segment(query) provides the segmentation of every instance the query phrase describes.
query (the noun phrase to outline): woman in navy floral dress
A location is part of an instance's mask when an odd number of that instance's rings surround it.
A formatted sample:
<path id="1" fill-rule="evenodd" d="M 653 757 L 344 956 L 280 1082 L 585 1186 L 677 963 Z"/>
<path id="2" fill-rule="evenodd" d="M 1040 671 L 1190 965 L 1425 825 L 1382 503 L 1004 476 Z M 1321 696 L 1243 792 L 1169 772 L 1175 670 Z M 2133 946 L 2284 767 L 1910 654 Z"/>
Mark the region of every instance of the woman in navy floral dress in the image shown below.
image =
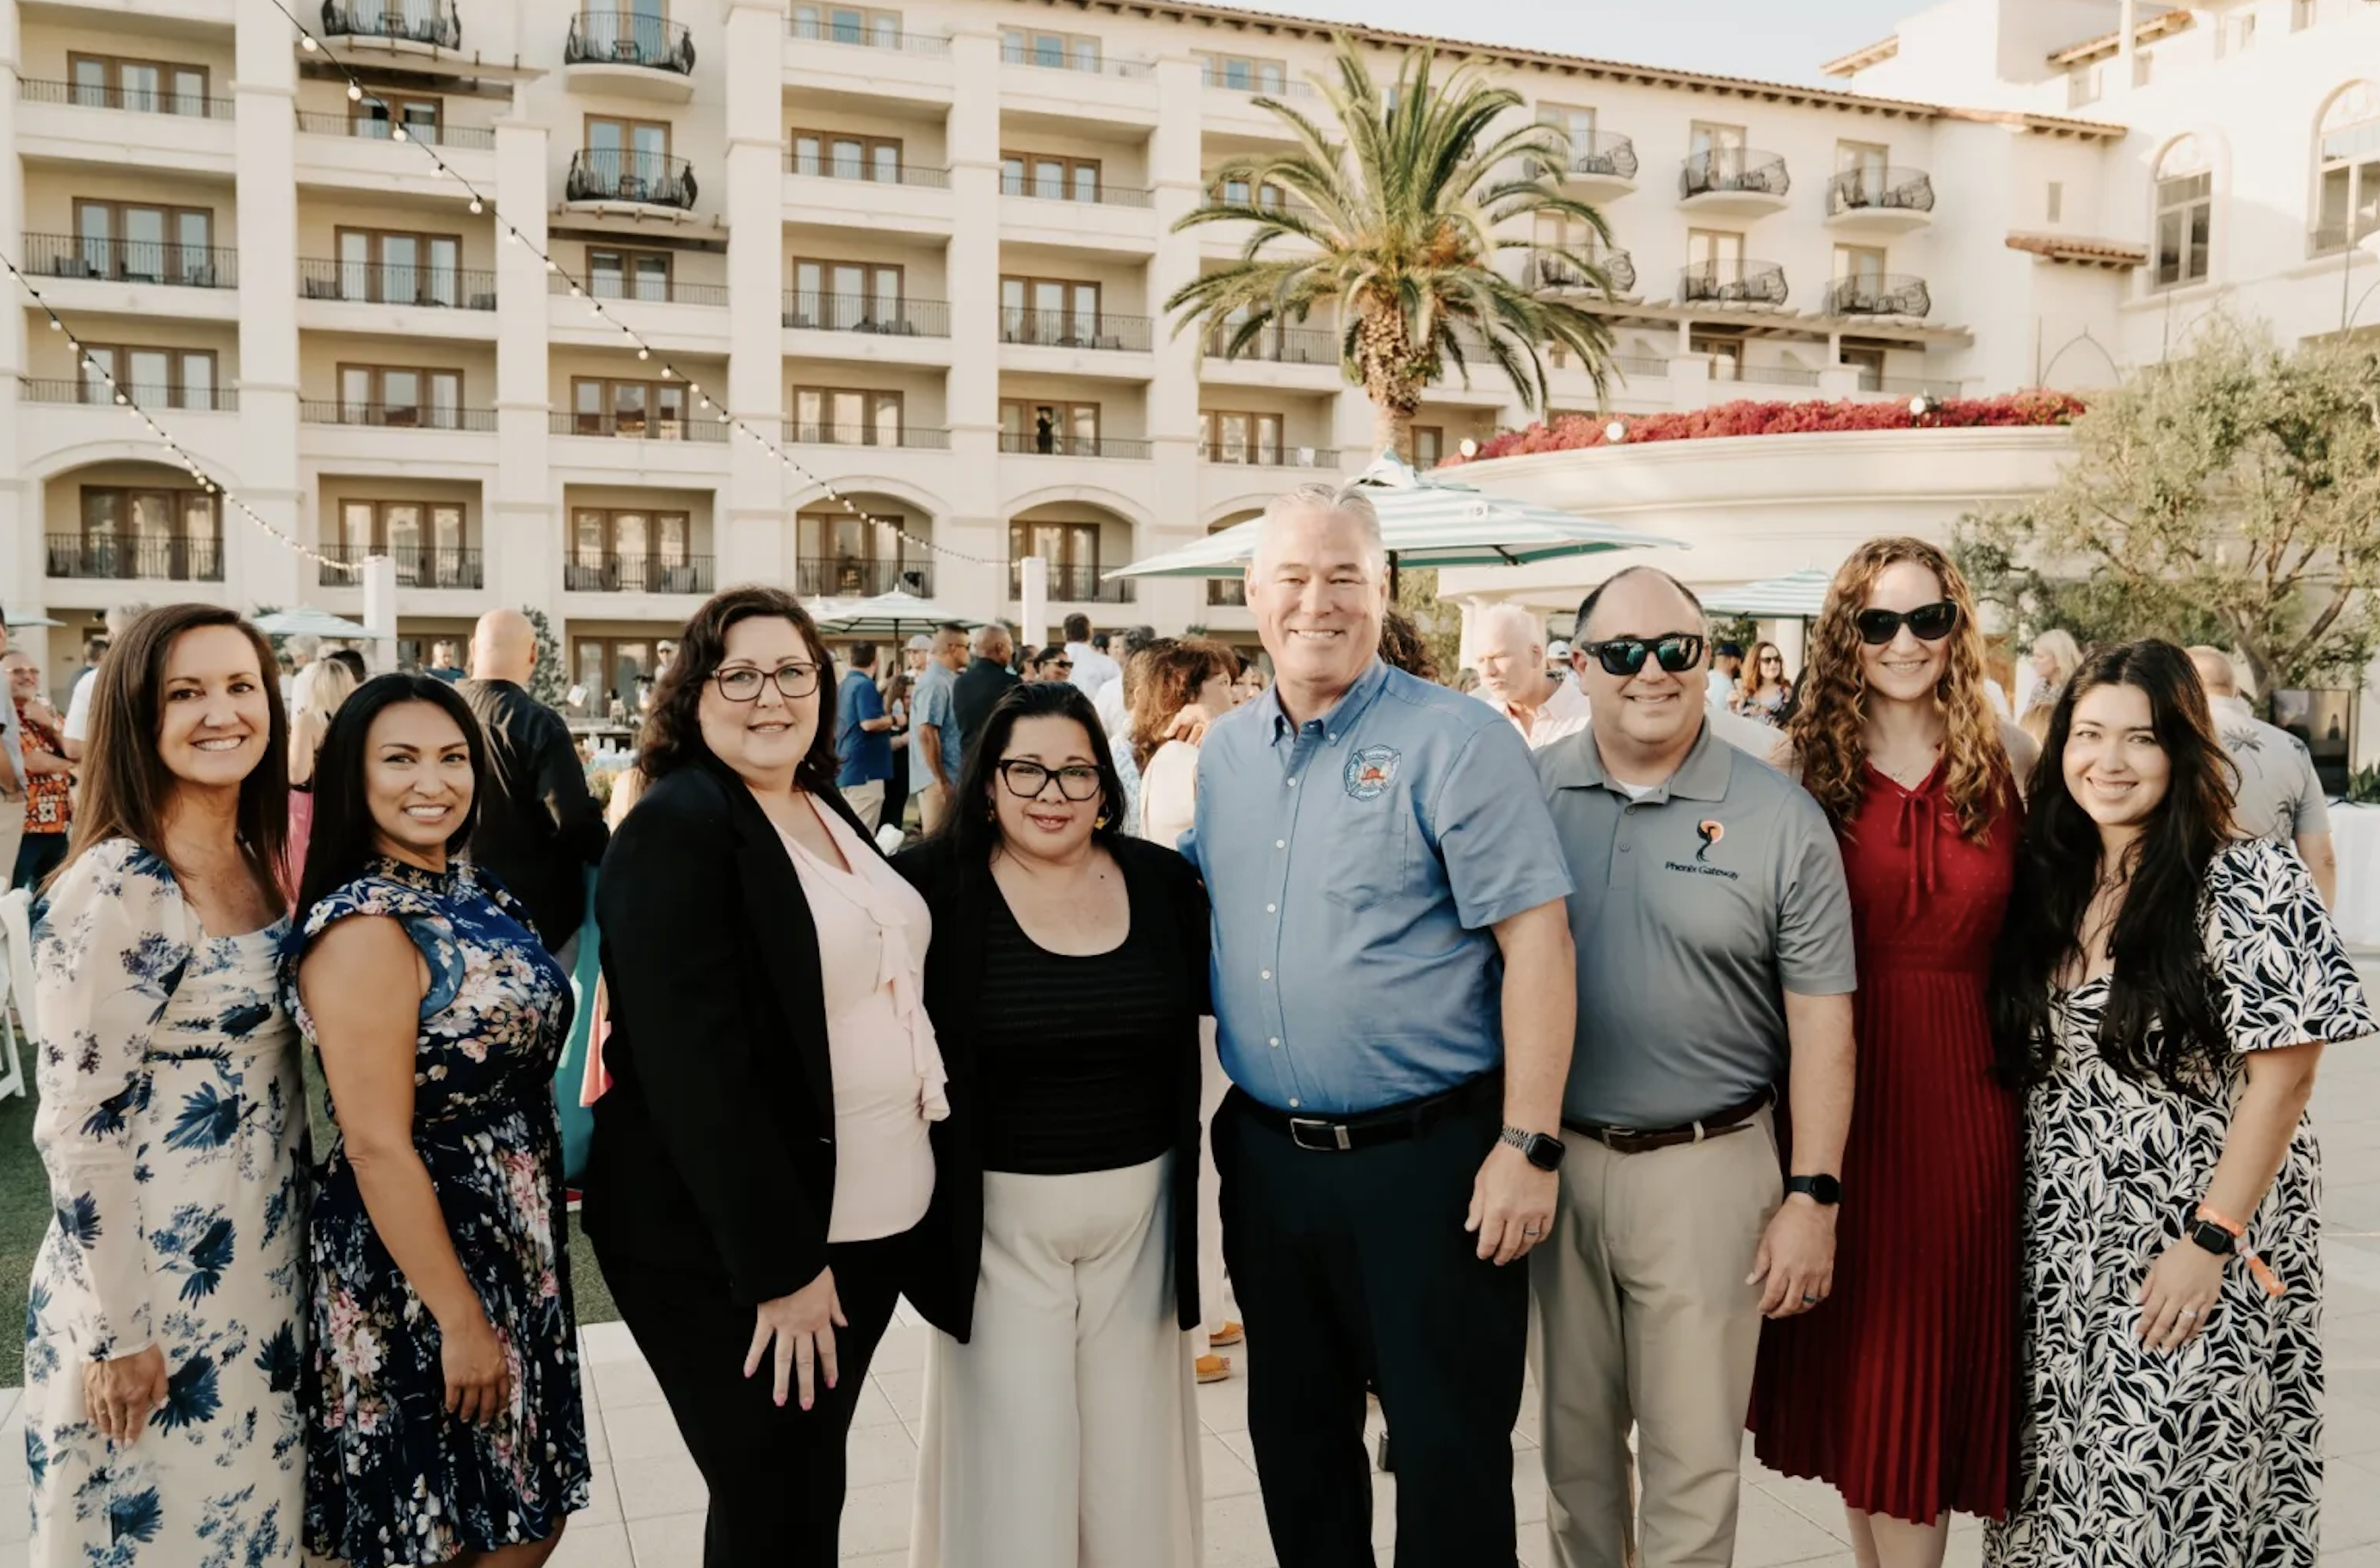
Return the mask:
<path id="1" fill-rule="evenodd" d="M 572 1017 L 567 978 L 533 935 L 522 907 L 485 873 L 448 858 L 468 844 L 486 772 L 480 730 L 453 688 L 429 676 L 384 675 L 366 684 L 341 708 L 322 745 L 299 917 L 301 947 L 287 981 L 291 1011 L 321 1055 L 340 1136 L 321 1166 L 314 1215 L 306 1533 L 310 1550 L 362 1567 L 469 1560 L 533 1568 L 557 1546 L 566 1514 L 588 1505 L 589 1476 L 566 1266 L 559 1136 L 552 1082 Z"/>

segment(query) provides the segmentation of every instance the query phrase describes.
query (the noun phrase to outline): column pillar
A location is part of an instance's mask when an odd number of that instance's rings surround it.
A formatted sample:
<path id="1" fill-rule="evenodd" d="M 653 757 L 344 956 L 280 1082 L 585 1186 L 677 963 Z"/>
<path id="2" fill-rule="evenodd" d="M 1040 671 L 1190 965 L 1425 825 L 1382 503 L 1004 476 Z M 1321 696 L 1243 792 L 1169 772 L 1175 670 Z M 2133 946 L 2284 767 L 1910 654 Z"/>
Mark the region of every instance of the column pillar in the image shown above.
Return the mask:
<path id="1" fill-rule="evenodd" d="M 1151 491 L 1157 510 L 1150 536 L 1135 540 L 1135 556 L 1153 554 L 1196 540 L 1204 532 L 1199 514 L 1202 335 L 1195 331 L 1176 334 L 1163 302 L 1178 288 L 1194 280 L 1200 269 L 1200 231 L 1174 232 L 1172 225 L 1204 201 L 1202 134 L 1203 89 L 1199 64 L 1185 55 L 1160 59 L 1154 69 L 1159 121 L 1150 141 L 1149 171 L 1157 228 L 1157 250 L 1147 272 L 1148 311 L 1152 319 L 1155 373 L 1147 402 L 1156 481 Z M 1163 626 L 1197 624 L 1207 620 L 1204 582 L 1196 579 L 1142 579 L 1135 619 Z"/>
<path id="2" fill-rule="evenodd" d="M 548 133 L 543 125 L 518 117 L 516 109 L 496 125 L 498 337 L 494 405 L 500 444 L 493 492 L 483 497 L 481 546 L 492 603 L 545 608 L 561 637 L 565 534 L 550 466 L 550 379 L 547 346 L 551 285 L 540 256 L 548 244 L 546 216 L 549 168 Z M 505 241 L 506 222 L 522 234 L 521 241 Z"/>
<path id="3" fill-rule="evenodd" d="M 773 444 L 782 444 L 787 383 L 783 321 L 785 258 L 783 86 L 786 17 L 780 4 L 729 0 L 724 32 L 728 254 L 731 330 L 725 407 Z M 803 481 L 788 472 L 769 447 L 747 438 L 731 439 L 729 479 L 713 521 L 719 585 L 757 581 L 792 589 L 796 544 L 787 501 Z"/>
<path id="4" fill-rule="evenodd" d="M 11 612 L 39 610 L 44 607 L 46 569 L 42 485 L 25 481 L 20 446 L 18 378 L 30 373 L 27 337 L 30 302 L 19 285 L 7 284 L 14 295 L 0 312 L 0 607 Z M 17 241 L 22 231 L 22 167 L 15 127 L 16 92 L 0 93 L 0 233 L 19 265 L 30 265 Z M 16 0 L 0 0 L 0 60 L 9 79 L 21 74 L 19 16 Z M 48 670 L 47 650 L 35 643 L 33 650 Z"/>
<path id="5" fill-rule="evenodd" d="M 243 500 L 273 527 L 297 539 L 319 541 L 322 531 L 307 518 L 297 455 L 299 388 L 294 114 L 298 48 L 295 30 L 270 0 L 237 0 L 236 31 L 237 263 L 239 276 L 240 433 L 239 494 Z M 315 594 L 318 576 L 313 565 L 226 505 L 224 510 L 225 594 L 237 607 L 298 604 Z"/>
<path id="6" fill-rule="evenodd" d="M 968 560 L 938 553 L 934 564 L 935 598 L 986 617 L 1004 614 L 1012 597 L 1004 565 L 1008 555 L 1003 484 L 1018 459 L 1004 459 L 998 451 L 1000 378 L 1000 175 L 1002 63 L 996 32 L 960 30 L 951 39 L 955 92 L 947 128 L 954 225 L 946 257 L 953 362 L 945 388 L 953 461 L 950 515 L 934 519 L 933 541 L 978 559 Z"/>

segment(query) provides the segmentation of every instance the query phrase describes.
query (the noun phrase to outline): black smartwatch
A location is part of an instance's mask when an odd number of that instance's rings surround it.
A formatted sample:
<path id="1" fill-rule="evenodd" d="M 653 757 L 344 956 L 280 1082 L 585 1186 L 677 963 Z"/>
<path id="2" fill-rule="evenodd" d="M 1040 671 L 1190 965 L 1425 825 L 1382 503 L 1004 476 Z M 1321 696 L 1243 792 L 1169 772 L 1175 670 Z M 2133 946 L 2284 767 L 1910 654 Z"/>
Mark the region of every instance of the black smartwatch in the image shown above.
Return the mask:
<path id="1" fill-rule="evenodd" d="M 1818 1205 L 1829 1207 L 1838 1206 L 1841 1199 L 1841 1187 L 1838 1178 L 1830 1173 L 1803 1176 L 1789 1176 L 1784 1185 L 1787 1195 L 1798 1194 L 1809 1197 Z"/>
<path id="2" fill-rule="evenodd" d="M 1507 1125 L 1501 1128 L 1500 1140 L 1519 1149 L 1531 1165 L 1540 1171 L 1551 1173 L 1559 1168 L 1564 1153 L 1564 1145 L 1557 1138 L 1547 1134 L 1526 1132 L 1515 1126 Z"/>
<path id="3" fill-rule="evenodd" d="M 2228 1230 L 2209 1221 L 2195 1220 L 2188 1230 L 2189 1238 L 2203 1249 L 2220 1258 L 2228 1258 L 2236 1254 L 2238 1241 Z"/>

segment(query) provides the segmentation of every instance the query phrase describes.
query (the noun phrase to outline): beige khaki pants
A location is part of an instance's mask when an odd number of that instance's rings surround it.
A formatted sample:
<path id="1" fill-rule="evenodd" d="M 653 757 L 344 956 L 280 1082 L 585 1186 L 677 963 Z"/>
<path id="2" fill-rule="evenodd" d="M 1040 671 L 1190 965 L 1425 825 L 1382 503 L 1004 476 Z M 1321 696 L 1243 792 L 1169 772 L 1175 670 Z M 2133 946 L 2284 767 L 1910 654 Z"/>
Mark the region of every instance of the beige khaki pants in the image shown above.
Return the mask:
<path id="1" fill-rule="evenodd" d="M 840 788 L 845 803 L 871 835 L 879 826 L 886 788 L 885 781 L 880 780 Z"/>
<path id="2" fill-rule="evenodd" d="M 0 894 L 9 890 L 23 833 L 28 807 L 25 796 L 21 793 L 0 797 Z"/>
<path id="3" fill-rule="evenodd" d="M 947 785 L 936 783 L 914 790 L 913 797 L 918 804 L 921 835 L 928 837 L 935 835 L 941 828 L 948 816 L 952 792 Z"/>
<path id="4" fill-rule="evenodd" d="M 1621 1568 L 1631 1560 L 1630 1428 L 1635 1428 L 1642 1498 L 1636 1522 L 1640 1568 L 1729 1568 L 1734 1553 L 1742 1447 L 1759 1338 L 1758 1287 L 1747 1284 L 1761 1234 L 1782 1197 L 1782 1176 L 1768 1112 L 1740 1132 L 1644 1153 L 1618 1155 L 1592 1138 L 1568 1136 L 1551 1236 L 1530 1257 L 1534 1318 L 1530 1345 L 1539 1391 L 1551 1562 L 1560 1568 Z"/>

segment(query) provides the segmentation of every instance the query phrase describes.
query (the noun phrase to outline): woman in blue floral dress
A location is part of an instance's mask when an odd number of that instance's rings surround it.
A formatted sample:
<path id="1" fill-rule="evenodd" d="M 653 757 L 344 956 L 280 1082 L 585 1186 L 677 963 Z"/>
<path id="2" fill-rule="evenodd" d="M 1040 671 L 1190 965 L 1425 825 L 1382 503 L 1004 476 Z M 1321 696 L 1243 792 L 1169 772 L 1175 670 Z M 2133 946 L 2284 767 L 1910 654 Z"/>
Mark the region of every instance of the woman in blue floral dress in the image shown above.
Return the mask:
<path id="1" fill-rule="evenodd" d="M 305 1120 L 297 1035 L 277 999 L 274 973 L 285 923 L 276 878 L 285 811 L 285 732 L 267 643 L 231 611 L 188 603 L 155 609 L 135 624 L 99 672 L 78 834 L 35 935 L 38 1108 L 32 1135 L 49 1175 L 55 1215 L 32 1271 L 26 1321 L 24 1431 L 34 1568 L 296 1568 L 305 1445 L 299 1404 Z"/>
<path id="2" fill-rule="evenodd" d="M 457 1561 L 534 1568 L 558 1545 L 566 1514 L 588 1505 L 589 1475 L 567 1273 L 558 1124 L 552 1084 L 573 1013 L 566 976 L 532 934 L 522 906 L 483 872 L 449 859 L 468 844 L 487 772 L 480 729 L 453 688 L 431 677 L 387 675 L 369 682 L 344 704 L 322 743 L 300 907 L 301 941 L 287 983 L 291 1012 L 321 1055 L 339 1137 L 320 1168 L 310 1247 L 314 1272 L 308 1397 L 307 1545 L 359 1568 Z"/>

